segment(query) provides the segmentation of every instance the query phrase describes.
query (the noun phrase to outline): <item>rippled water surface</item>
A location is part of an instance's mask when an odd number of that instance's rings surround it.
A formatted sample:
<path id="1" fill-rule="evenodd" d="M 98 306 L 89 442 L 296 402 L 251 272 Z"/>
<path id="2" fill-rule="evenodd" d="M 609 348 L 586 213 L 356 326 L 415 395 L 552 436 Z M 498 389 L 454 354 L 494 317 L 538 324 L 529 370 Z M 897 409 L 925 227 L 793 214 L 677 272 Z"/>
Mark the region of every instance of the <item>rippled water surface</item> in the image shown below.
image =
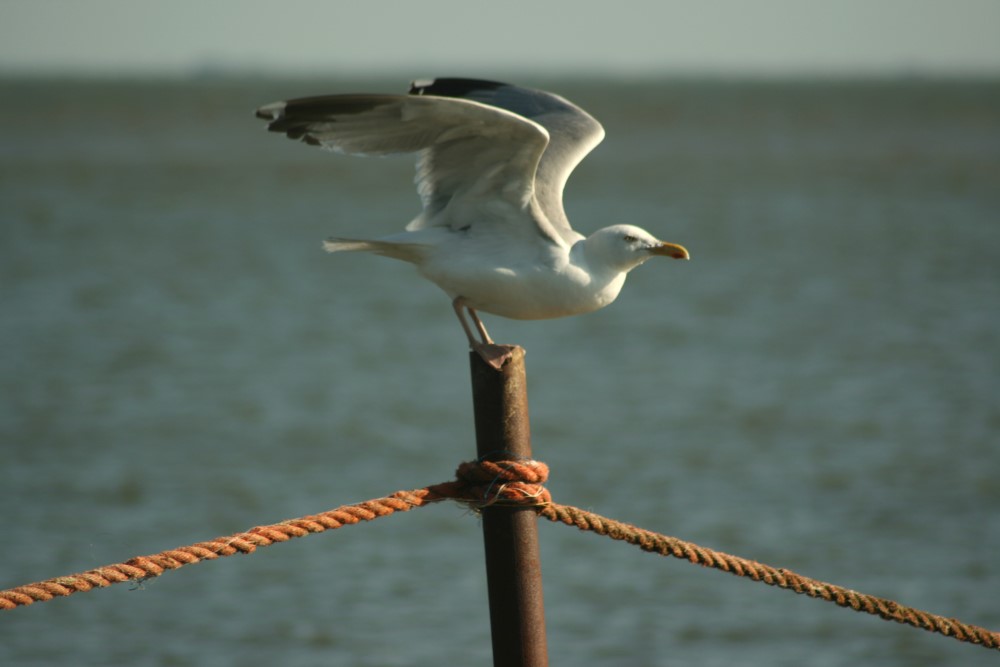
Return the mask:
<path id="1" fill-rule="evenodd" d="M 494 338 L 526 347 L 535 454 L 551 466 L 554 498 L 644 527 L 983 626 L 1000 629 L 1000 400 L 1000 88 L 994 83 L 873 82 L 839 83 L 545 81 L 532 82 L 566 94 L 603 120 L 609 136 L 570 180 L 567 208 L 581 231 L 629 221 L 692 250 L 692 262 L 651 262 L 632 274 L 618 302 L 599 313 L 562 320 L 522 323 L 486 317 Z M 378 235 L 396 230 L 417 211 L 409 159 L 361 160 L 325 154 L 263 132 L 250 112 L 260 104 L 294 95 L 403 88 L 401 81 L 4 82 L 0 88 L 0 467 L 0 588 L 46 579 L 450 478 L 456 463 L 475 454 L 465 341 L 443 294 L 404 265 L 371 256 L 327 256 L 319 246 L 325 235 Z M 161 576 L 8 612 L 0 620 L 0 663 L 12 665 L 354 665 L 491 664 L 480 525 L 463 507 L 441 505 Z M 547 523 L 541 526 L 549 646 L 552 665 L 994 665 L 995 653 Z"/>

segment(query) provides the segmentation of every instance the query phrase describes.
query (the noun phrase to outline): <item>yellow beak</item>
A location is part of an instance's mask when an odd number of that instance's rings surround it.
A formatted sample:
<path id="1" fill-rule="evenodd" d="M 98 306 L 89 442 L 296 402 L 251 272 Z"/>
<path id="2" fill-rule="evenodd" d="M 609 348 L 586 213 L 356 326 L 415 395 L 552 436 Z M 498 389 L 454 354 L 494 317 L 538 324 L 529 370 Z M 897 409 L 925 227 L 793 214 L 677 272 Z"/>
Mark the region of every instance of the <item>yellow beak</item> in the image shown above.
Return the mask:
<path id="1" fill-rule="evenodd" d="M 651 254 L 661 256 L 665 256 L 677 259 L 682 259 L 686 260 L 690 259 L 690 255 L 686 248 L 680 245 L 666 242 L 660 242 L 659 244 L 650 249 Z"/>

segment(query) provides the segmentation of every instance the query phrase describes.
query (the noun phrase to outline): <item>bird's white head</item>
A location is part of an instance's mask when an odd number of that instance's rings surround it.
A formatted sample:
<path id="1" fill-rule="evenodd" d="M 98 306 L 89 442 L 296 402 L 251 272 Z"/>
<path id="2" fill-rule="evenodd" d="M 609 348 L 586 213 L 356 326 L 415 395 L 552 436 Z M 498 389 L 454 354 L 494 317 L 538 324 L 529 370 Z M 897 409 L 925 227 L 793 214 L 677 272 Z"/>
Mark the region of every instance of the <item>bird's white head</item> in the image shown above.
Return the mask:
<path id="1" fill-rule="evenodd" d="M 679 259 L 690 259 L 689 253 L 683 246 L 658 240 L 646 231 L 638 227 L 630 225 L 614 225 L 599 230 L 584 240 L 584 250 L 588 261 L 592 266 L 601 265 L 619 272 L 627 272 L 654 256 L 664 256 Z"/>

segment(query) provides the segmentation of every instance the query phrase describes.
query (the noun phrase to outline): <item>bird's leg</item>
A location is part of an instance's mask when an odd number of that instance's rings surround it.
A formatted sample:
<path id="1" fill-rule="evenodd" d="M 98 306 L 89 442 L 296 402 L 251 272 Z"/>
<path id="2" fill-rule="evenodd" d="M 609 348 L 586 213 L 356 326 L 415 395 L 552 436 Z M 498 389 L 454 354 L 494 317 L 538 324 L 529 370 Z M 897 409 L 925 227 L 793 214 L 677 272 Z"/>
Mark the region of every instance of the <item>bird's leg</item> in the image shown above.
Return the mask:
<path id="1" fill-rule="evenodd" d="M 453 308 L 468 339 L 471 350 L 475 349 L 477 342 L 462 310 L 467 307 L 464 304 L 464 300 L 461 296 L 452 301 Z M 482 326 L 480 322 L 478 326 Z"/>
<path id="2" fill-rule="evenodd" d="M 493 341 L 487 332 L 485 327 L 474 309 L 470 307 L 466 307 L 469 314 L 480 335 L 482 341 L 486 344 L 493 344 Z"/>
<path id="3" fill-rule="evenodd" d="M 513 346 L 499 345 L 495 344 L 490 337 L 475 310 L 467 305 L 462 297 L 457 297 L 452 304 L 456 314 L 466 334 L 471 349 L 477 353 L 484 361 L 495 369 L 500 370 L 505 362 L 512 357 Z M 467 321 L 463 310 L 467 311 L 481 337 L 481 341 L 476 339 Z"/>

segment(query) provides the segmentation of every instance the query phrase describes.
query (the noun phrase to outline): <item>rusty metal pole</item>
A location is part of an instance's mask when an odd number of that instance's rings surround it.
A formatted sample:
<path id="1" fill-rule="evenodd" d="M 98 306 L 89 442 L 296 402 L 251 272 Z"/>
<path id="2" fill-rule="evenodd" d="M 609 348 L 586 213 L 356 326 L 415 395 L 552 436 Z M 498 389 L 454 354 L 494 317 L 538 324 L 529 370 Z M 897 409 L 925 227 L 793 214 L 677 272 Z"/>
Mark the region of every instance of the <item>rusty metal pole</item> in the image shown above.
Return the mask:
<path id="1" fill-rule="evenodd" d="M 536 512 L 531 508 L 501 506 L 483 507 L 482 514 L 494 663 L 495 667 L 546 667 L 548 663 Z M 481 459 L 532 458 L 523 348 L 514 347 L 512 358 L 498 371 L 483 361 L 476 352 L 470 354 L 477 451 Z"/>

